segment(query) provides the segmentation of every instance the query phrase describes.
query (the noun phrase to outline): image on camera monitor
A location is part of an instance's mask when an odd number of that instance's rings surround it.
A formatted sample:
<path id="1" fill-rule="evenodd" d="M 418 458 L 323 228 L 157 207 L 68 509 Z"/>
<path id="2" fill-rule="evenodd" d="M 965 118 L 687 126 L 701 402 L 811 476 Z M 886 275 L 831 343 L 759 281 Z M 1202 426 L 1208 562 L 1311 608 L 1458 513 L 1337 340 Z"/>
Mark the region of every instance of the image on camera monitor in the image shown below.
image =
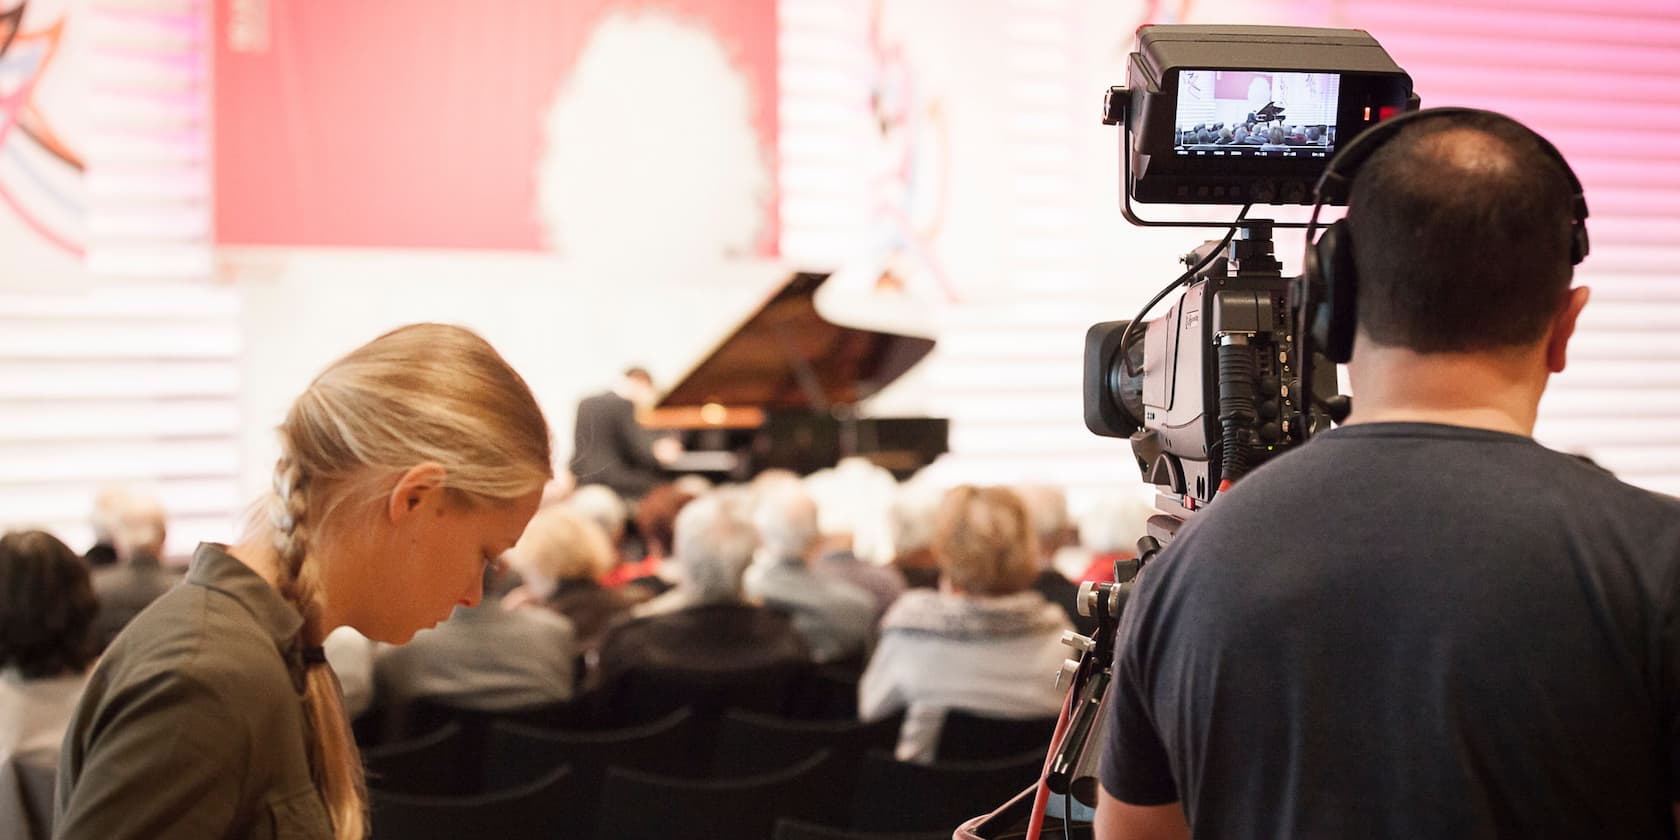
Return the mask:
<path id="1" fill-rule="evenodd" d="M 1179 72 L 1174 153 L 1182 157 L 1327 157 L 1334 151 L 1340 74 L 1319 73 L 1185 69 Z"/>

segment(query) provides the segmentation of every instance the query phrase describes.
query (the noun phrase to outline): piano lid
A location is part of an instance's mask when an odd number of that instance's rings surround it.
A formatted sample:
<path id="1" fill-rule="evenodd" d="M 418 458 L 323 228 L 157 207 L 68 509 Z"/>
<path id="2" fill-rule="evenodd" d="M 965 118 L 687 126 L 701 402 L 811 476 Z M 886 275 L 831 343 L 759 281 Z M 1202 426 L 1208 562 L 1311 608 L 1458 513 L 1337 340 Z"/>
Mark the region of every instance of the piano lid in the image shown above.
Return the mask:
<path id="1" fill-rule="evenodd" d="M 820 315 L 815 293 L 829 277 L 825 273 L 797 273 L 673 386 L 657 404 L 657 409 L 696 408 L 714 403 L 729 408 L 750 406 L 766 410 L 806 409 L 826 412 L 835 405 L 852 405 L 876 393 L 908 371 L 934 348 L 934 340 L 836 323 Z"/>

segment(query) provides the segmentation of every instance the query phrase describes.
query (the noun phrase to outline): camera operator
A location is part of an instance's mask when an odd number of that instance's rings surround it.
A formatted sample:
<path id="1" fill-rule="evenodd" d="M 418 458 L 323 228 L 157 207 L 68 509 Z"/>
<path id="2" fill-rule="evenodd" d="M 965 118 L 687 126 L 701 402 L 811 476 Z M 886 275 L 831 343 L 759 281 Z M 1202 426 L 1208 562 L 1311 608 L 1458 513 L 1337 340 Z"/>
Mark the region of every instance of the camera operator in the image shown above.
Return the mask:
<path id="1" fill-rule="evenodd" d="M 1604 471 L 1532 440 L 1538 404 L 1551 374 L 1560 372 L 1588 289 L 1571 286 L 1572 191 L 1566 171 L 1526 128 L 1494 115 L 1419 117 L 1376 150 L 1354 178 L 1347 222 L 1358 283 L 1357 332 L 1349 371 L 1355 406 L 1348 423 L 1259 468 L 1195 516 L 1141 577 L 1120 625 L 1101 772 L 1098 837 L 1118 838 L 1674 837 L 1680 742 L 1680 502 L 1625 485 Z"/>

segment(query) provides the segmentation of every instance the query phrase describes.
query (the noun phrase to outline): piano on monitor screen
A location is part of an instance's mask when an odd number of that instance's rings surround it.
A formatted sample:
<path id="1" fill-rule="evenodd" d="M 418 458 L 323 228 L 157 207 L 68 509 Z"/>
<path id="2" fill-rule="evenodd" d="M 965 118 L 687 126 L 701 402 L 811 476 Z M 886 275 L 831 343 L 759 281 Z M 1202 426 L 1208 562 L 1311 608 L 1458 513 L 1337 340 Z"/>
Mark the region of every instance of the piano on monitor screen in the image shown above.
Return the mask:
<path id="1" fill-rule="evenodd" d="M 781 468 L 803 475 L 834 465 L 842 458 L 861 455 L 903 479 L 947 451 L 948 421 L 937 417 L 859 417 L 858 405 L 909 371 L 935 347 L 932 338 L 888 331 L 893 319 L 873 319 L 823 305 L 818 292 L 831 275 L 819 273 L 796 273 L 684 375 L 641 420 L 650 431 L 678 433 L 686 451 L 671 468 L 674 473 L 700 473 L 719 481 L 745 481 L 766 469 Z"/>

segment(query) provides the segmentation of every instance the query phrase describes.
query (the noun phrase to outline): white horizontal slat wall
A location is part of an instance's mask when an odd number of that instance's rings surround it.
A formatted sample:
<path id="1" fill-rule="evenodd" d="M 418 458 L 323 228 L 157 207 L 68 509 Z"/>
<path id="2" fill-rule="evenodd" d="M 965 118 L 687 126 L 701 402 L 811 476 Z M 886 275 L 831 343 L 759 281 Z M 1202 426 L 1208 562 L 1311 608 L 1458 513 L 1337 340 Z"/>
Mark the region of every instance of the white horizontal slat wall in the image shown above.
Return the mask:
<path id="1" fill-rule="evenodd" d="M 87 281 L 56 292 L 37 285 L 0 292 L 0 527 L 46 527 L 80 550 L 92 542 L 86 519 L 95 493 L 108 484 L 126 484 L 159 495 L 170 514 L 170 554 L 185 554 L 198 539 L 226 539 L 233 533 L 241 502 L 237 495 L 240 370 L 237 295 L 212 282 L 208 129 L 208 10 L 202 0 L 93 0 L 71 24 L 87 27 L 89 128 L 86 139 Z"/>
<path id="2" fill-rule="evenodd" d="M 1412 76 L 1426 106 L 1461 105 L 1493 109 L 1520 119 L 1556 144 L 1582 180 L 1590 210 L 1591 256 L 1576 271 L 1576 282 L 1593 287 L 1593 298 L 1582 317 L 1566 372 L 1554 380 L 1542 405 L 1536 436 L 1550 446 L 1590 456 L 1631 483 L 1680 495 L 1680 344 L 1672 339 L 1680 329 L 1680 148 L 1665 139 L 1680 132 L 1680 3 L 1664 0 L 1341 0 L 1317 5 L 1328 24 L 1368 29 Z"/>

